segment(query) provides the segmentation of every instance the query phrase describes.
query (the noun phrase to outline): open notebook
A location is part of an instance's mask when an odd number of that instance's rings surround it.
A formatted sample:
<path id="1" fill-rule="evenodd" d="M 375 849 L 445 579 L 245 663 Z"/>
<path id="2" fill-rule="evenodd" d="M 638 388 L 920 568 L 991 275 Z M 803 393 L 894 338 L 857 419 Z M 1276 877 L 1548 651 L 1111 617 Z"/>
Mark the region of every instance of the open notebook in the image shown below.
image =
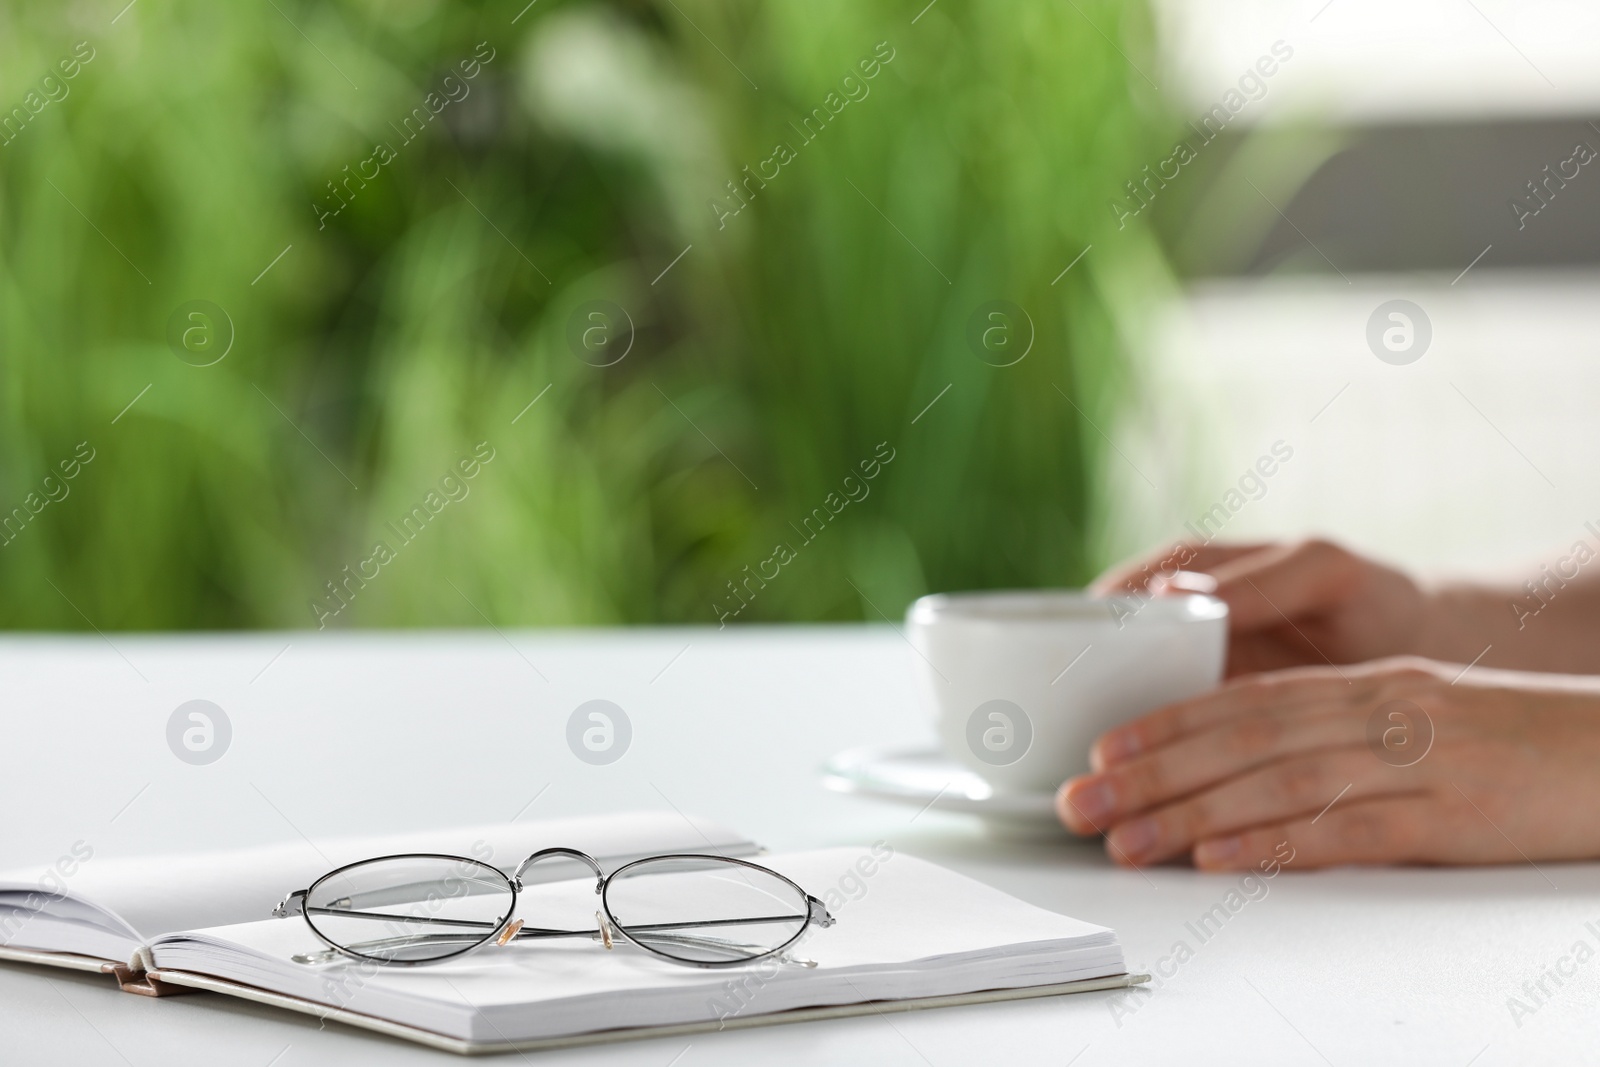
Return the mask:
<path id="1" fill-rule="evenodd" d="M 43 889 L 38 871 L 0 873 L 0 958 L 109 972 L 129 991 L 159 996 L 189 988 L 212 990 L 330 1018 L 457 1052 L 543 1047 L 813 1018 L 1100 989 L 1131 984 L 1113 931 L 1040 909 L 969 878 L 893 850 L 888 844 L 761 856 L 759 860 L 823 900 L 837 922 L 808 932 L 785 963 L 770 959 L 735 968 L 704 969 L 674 964 L 623 942 L 607 952 L 598 939 L 510 944 L 425 967 L 389 967 L 356 960 L 311 964 L 294 960 L 325 949 L 300 918 L 268 918 L 277 900 L 343 863 L 386 854 L 441 851 L 473 857 L 510 873 L 525 856 L 543 847 L 566 846 L 589 852 L 607 872 L 643 855 L 686 852 L 737 857 L 760 853 L 756 845 L 722 826 L 672 813 L 637 813 L 368 838 L 305 842 L 196 855 L 90 860 Z M 516 910 L 528 916 L 593 894 L 593 880 L 528 883 Z"/>

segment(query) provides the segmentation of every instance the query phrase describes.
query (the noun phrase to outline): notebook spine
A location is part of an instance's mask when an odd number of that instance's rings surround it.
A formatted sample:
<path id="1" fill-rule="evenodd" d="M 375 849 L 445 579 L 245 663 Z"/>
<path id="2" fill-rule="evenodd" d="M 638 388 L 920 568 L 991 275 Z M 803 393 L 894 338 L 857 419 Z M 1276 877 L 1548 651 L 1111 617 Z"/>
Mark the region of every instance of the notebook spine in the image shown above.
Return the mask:
<path id="1" fill-rule="evenodd" d="M 106 968 L 117 980 L 122 991 L 143 996 L 160 997 L 190 993 L 193 989 L 163 982 L 157 977 L 141 968 L 137 969 L 121 964 L 110 964 Z"/>

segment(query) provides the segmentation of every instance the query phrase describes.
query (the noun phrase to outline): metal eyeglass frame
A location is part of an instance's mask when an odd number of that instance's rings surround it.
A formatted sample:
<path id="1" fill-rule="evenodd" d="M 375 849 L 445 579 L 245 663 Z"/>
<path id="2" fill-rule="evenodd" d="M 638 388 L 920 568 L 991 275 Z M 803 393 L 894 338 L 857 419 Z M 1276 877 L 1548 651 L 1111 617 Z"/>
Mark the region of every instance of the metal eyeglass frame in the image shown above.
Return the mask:
<path id="1" fill-rule="evenodd" d="M 609 951 L 615 939 L 623 939 L 660 957 L 682 965 L 709 968 L 741 966 L 772 957 L 788 960 L 784 955 L 812 926 L 831 927 L 836 921 L 823 902 L 785 876 L 766 867 L 740 859 L 699 854 L 664 854 L 636 859 L 605 876 L 595 858 L 575 849 L 557 847 L 540 850 L 525 858 L 509 878 L 500 869 L 476 859 L 451 854 L 407 853 L 373 857 L 341 866 L 322 875 L 306 889 L 289 892 L 271 914 L 280 919 L 299 913 L 311 931 L 330 951 L 292 957 L 297 962 L 309 964 L 331 962 L 341 956 L 393 966 L 417 966 L 457 959 L 492 944 L 501 947 L 513 941 L 585 936 L 598 941 Z M 504 916 L 480 939 L 459 950 L 427 959 L 407 960 L 374 956 L 335 942 L 322 934 L 311 919 L 311 912 L 341 916 L 412 921 L 418 917 L 362 913 L 330 908 L 307 908 L 306 901 L 322 882 L 352 869 L 380 861 L 406 859 L 441 860 L 490 871 L 504 881 L 512 896 Z M 632 936 L 613 916 L 608 902 L 611 881 L 634 867 L 666 860 L 696 860 L 753 869 L 789 885 L 807 905 L 805 916 L 776 916 L 640 925 L 633 928 L 638 933 L 666 931 L 670 929 L 805 919 L 792 937 L 771 949 L 736 959 L 699 961 L 674 956 Z M 585 863 L 594 873 L 603 916 L 596 912 L 598 929 L 568 930 L 527 927 L 515 915 L 524 872 L 533 864 L 558 855 Z M 410 943 L 439 935 L 402 935 L 368 944 Z M 488 924 L 474 920 L 433 919 L 426 920 L 437 924 L 480 927 Z M 814 962 L 793 960 L 814 968 Z M 689 935 L 679 935 L 679 940 L 693 940 Z"/>

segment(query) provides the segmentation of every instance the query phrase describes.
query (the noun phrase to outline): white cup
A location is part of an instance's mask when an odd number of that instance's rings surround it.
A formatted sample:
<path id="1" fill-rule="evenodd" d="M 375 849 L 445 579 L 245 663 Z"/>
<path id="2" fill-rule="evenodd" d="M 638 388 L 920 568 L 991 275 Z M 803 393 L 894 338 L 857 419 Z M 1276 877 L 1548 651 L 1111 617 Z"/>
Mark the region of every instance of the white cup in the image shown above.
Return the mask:
<path id="1" fill-rule="evenodd" d="M 1090 745 L 1105 731 L 1154 708 L 1204 692 L 1220 682 L 1225 664 L 1228 608 L 1223 601 L 1207 595 L 1099 598 L 1071 590 L 941 594 L 923 597 L 908 609 L 907 625 L 925 698 L 936 714 L 942 747 L 1001 792 L 1051 792 L 1065 779 L 1088 771 Z"/>

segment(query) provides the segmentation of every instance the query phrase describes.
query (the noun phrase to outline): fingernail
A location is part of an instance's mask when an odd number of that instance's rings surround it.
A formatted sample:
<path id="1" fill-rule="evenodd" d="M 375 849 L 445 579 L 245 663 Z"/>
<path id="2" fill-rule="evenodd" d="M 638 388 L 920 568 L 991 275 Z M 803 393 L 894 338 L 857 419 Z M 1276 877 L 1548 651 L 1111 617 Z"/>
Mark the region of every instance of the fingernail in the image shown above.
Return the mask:
<path id="1" fill-rule="evenodd" d="M 1239 853 L 1241 846 L 1241 839 L 1235 836 L 1219 838 L 1203 841 L 1196 847 L 1194 857 L 1196 863 L 1201 866 L 1225 864 Z"/>
<path id="2" fill-rule="evenodd" d="M 1178 591 L 1207 594 L 1215 594 L 1218 588 L 1218 583 L 1214 576 L 1200 572 L 1183 571 L 1179 570 L 1167 581 L 1171 588 Z"/>
<path id="3" fill-rule="evenodd" d="M 1083 817 L 1094 823 L 1098 824 L 1115 810 L 1115 795 L 1110 783 L 1103 779 L 1091 785 L 1069 792 L 1068 801 Z"/>
<path id="4" fill-rule="evenodd" d="M 1160 830 L 1153 819 L 1139 819 L 1117 827 L 1110 835 L 1112 843 L 1119 849 L 1131 857 L 1136 857 L 1151 850 L 1158 840 Z"/>
<path id="5" fill-rule="evenodd" d="M 1132 731 L 1120 731 L 1104 735 L 1096 747 L 1096 751 L 1102 760 L 1108 762 L 1121 761 L 1139 753 L 1141 749 L 1139 738 Z"/>

